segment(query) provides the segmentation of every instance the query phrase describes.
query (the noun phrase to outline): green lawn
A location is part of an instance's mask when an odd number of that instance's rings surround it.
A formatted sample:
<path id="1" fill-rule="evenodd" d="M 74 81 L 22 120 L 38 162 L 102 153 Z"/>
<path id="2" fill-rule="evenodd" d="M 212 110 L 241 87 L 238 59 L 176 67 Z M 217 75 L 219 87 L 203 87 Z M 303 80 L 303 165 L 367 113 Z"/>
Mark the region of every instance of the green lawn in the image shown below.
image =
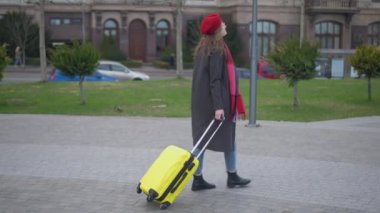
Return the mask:
<path id="1" fill-rule="evenodd" d="M 132 81 L 115 83 L 111 82 L 84 82 L 88 105 L 80 105 L 79 90 L 78 83 L 36 83 L 0 84 L 0 113 L 57 114 L 96 115 L 116 115 L 186 117 L 190 116 L 191 80 L 159 80 L 139 82 Z M 258 80 L 257 113 L 257 120 L 309 121 L 334 119 L 363 116 L 380 115 L 380 79 L 373 80 L 373 99 L 370 103 L 367 99 L 367 80 L 352 79 L 346 80 L 318 80 L 300 81 L 299 86 L 299 92 L 301 104 L 300 108 L 295 110 L 292 107 L 292 88 L 288 87 L 286 81 L 280 80 Z M 241 80 L 241 88 L 245 98 L 247 108 L 249 112 L 249 80 Z"/>

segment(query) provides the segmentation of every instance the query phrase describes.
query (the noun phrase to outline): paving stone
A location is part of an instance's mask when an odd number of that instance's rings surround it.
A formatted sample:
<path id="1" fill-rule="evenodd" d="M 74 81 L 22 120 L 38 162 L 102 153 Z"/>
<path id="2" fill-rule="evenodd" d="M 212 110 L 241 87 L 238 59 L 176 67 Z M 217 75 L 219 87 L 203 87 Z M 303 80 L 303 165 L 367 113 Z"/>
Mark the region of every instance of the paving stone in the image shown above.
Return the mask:
<path id="1" fill-rule="evenodd" d="M 135 194 L 138 181 L 153 161 L 167 145 L 174 144 L 190 150 L 191 143 L 190 118 L 159 118 L 92 116 L 18 115 L 0 115 L 0 213 L 47 212 L 116 212 L 156 212 L 159 208 L 156 203 L 147 203 L 144 195 Z M 247 128 L 244 121 L 238 122 L 237 131 L 238 168 L 241 175 L 252 179 L 252 183 L 246 188 L 227 189 L 223 154 L 209 151 L 205 155 L 204 175 L 207 180 L 217 185 L 217 189 L 200 192 L 191 192 L 189 184 L 167 212 L 215 212 L 220 213 L 235 212 L 322 213 L 380 212 L 380 143 L 379 139 L 380 117 L 370 117 L 308 123 L 260 121 L 261 128 Z"/>

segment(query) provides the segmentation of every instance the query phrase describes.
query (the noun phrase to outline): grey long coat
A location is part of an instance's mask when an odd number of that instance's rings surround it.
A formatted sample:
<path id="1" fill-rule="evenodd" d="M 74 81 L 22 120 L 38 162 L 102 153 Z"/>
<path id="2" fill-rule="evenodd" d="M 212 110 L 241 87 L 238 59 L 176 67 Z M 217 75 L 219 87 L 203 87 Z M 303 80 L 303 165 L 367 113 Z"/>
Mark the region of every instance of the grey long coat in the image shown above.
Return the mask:
<path id="1" fill-rule="evenodd" d="M 227 68 L 225 55 L 214 53 L 209 56 L 198 54 L 195 60 L 194 67 L 192 87 L 192 102 L 191 106 L 192 114 L 192 133 L 194 146 L 215 115 L 215 110 L 220 109 L 224 109 L 226 119 L 216 135 L 207 148 L 208 149 L 223 152 L 235 150 L 235 130 L 236 124 L 227 117 L 230 113 L 230 105 L 229 84 Z"/>

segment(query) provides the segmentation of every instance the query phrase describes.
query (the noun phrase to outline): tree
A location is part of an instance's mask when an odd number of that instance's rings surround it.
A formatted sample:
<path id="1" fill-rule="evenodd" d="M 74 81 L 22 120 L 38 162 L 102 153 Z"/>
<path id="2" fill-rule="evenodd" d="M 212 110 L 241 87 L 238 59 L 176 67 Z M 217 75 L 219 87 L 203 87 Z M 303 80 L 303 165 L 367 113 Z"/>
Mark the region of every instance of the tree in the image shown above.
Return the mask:
<path id="1" fill-rule="evenodd" d="M 99 54 L 93 45 L 89 43 L 81 44 L 78 42 L 74 42 L 72 46 L 63 45 L 59 47 L 53 52 L 52 57 L 52 62 L 54 66 L 60 69 L 65 75 L 72 76 L 79 75 L 80 77 L 79 86 L 80 90 L 81 104 L 86 104 L 86 100 L 84 95 L 83 82 L 86 75 L 92 75 L 94 72 L 100 58 Z"/>
<path id="2" fill-rule="evenodd" d="M 380 76 L 380 47 L 378 47 L 371 45 L 363 45 L 361 46 L 360 46 L 356 49 L 354 54 L 350 57 L 350 62 L 353 67 L 359 72 L 359 75 L 365 75 L 368 81 L 368 100 L 370 101 L 372 100 L 371 83 L 371 79 L 375 77 Z"/>
<path id="3" fill-rule="evenodd" d="M 244 63 L 244 61 L 241 56 L 242 45 L 241 44 L 241 39 L 238 32 L 238 25 L 235 23 L 226 18 L 225 24 L 227 25 L 227 34 L 224 39 L 228 46 L 234 59 L 236 66 L 242 66 Z"/>
<path id="4" fill-rule="evenodd" d="M 192 48 L 194 48 L 197 44 L 199 41 L 201 37 L 200 28 L 201 22 L 203 18 L 203 16 L 202 16 L 197 19 L 189 20 L 187 22 L 187 27 L 186 25 L 187 31 L 187 37 L 186 35 L 187 40 L 187 44 Z"/>
<path id="5" fill-rule="evenodd" d="M 233 22 L 228 18 L 227 17 L 222 20 L 226 20 L 225 23 L 227 26 L 227 34 L 224 39 L 229 48 L 234 59 L 236 66 L 243 65 L 244 61 L 241 56 L 241 51 L 242 47 L 241 43 L 241 39 L 238 33 L 238 28 L 237 24 Z M 192 51 L 198 43 L 202 35 L 201 36 L 200 29 L 201 22 L 203 18 L 202 16 L 197 19 L 195 19 L 187 21 L 187 32 L 185 48 L 183 48 L 187 51 L 190 50 Z M 184 51 L 184 60 L 188 59 L 188 53 Z"/>
<path id="6" fill-rule="evenodd" d="M 25 58 L 31 57 L 38 58 L 40 54 L 39 53 L 39 28 L 38 24 L 34 23 L 33 23 L 29 30 L 28 36 L 25 49 Z M 10 35 L 8 31 L 3 31 L 5 32 L 0 33 L 0 43 L 5 43 L 9 44 L 8 50 L 8 54 L 10 57 L 14 57 L 15 52 L 14 51 L 17 46 L 19 46 L 15 43 L 15 39 Z M 51 38 L 51 34 L 49 31 L 45 31 L 45 41 L 48 46 L 48 48 L 52 48 Z M 0 22 L 0 29 L 5 29 L 5 26 L 4 19 L 1 19 Z M 8 19 L 6 18 L 5 18 L 6 21 Z"/>
<path id="7" fill-rule="evenodd" d="M 39 36 L 40 62 L 41 74 L 41 78 L 42 82 L 47 82 L 47 75 L 46 68 L 47 64 L 46 57 L 46 52 L 45 33 L 45 0 L 39 0 L 39 8 L 40 12 L 39 19 Z"/>
<path id="8" fill-rule="evenodd" d="M 30 57 L 33 58 L 39 58 L 40 54 L 39 33 L 39 29 L 38 24 L 33 24 L 26 46 L 26 58 Z M 51 40 L 51 32 L 46 30 L 45 33 L 45 42 L 47 50 L 47 54 L 49 53 L 49 49 L 50 51 L 53 47 Z"/>
<path id="9" fill-rule="evenodd" d="M 298 81 L 310 79 L 314 77 L 316 72 L 315 69 L 316 66 L 315 61 L 319 55 L 318 47 L 317 44 L 312 44 L 305 40 L 300 43 L 299 39 L 292 38 L 287 40 L 283 43 L 277 46 L 274 50 L 269 56 L 269 61 L 272 66 L 274 66 L 279 73 L 285 75 L 290 87 L 293 87 L 294 92 L 293 97 L 293 107 L 297 108 L 300 104 L 298 96 Z"/>
<path id="10" fill-rule="evenodd" d="M 5 46 L 7 45 L 2 45 L 4 46 L 0 46 L 0 81 L 2 80 L 3 76 L 2 71 L 3 73 L 4 68 L 11 62 L 10 58 L 8 57 L 6 53 L 6 49 Z"/>
<path id="11" fill-rule="evenodd" d="M 125 54 L 120 50 L 114 37 L 112 36 L 104 36 L 101 43 L 100 50 L 101 54 L 101 58 L 104 59 L 118 61 L 124 61 L 126 58 Z"/>
<path id="12" fill-rule="evenodd" d="M 5 14 L 3 18 L 2 23 L 4 28 L 4 32 L 7 32 L 8 36 L 8 38 L 13 40 L 11 42 L 18 46 L 22 49 L 23 54 L 23 65 L 25 65 L 25 56 L 27 44 L 31 30 L 35 24 L 32 21 L 34 16 L 28 15 L 24 12 L 26 11 L 20 11 L 18 12 L 14 11 L 10 11 Z"/>

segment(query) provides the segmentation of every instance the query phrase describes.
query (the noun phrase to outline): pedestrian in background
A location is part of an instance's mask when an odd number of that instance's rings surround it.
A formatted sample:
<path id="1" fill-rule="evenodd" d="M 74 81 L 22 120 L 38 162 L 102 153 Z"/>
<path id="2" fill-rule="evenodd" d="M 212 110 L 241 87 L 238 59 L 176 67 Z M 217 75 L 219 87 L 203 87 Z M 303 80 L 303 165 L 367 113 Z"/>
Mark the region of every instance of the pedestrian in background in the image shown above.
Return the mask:
<path id="1" fill-rule="evenodd" d="M 175 62 L 176 64 L 175 59 L 175 55 L 172 53 L 171 52 L 169 59 L 169 66 L 171 70 L 173 69 L 174 71 L 176 67 L 175 64 L 176 66 Z"/>
<path id="2" fill-rule="evenodd" d="M 192 133 L 194 146 L 212 119 L 220 120 L 224 120 L 222 125 L 207 148 L 207 149 L 224 153 L 227 175 L 227 186 L 230 188 L 237 186 L 244 186 L 250 183 L 250 180 L 241 177 L 237 174 L 236 159 L 236 146 L 235 142 L 236 120 L 240 118 L 245 118 L 245 109 L 242 97 L 239 90 L 239 86 L 234 64 L 230 51 L 223 38 L 227 33 L 225 24 L 218 13 L 214 13 L 207 16 L 202 20 L 200 28 L 202 36 L 195 50 L 195 58 L 192 87 L 192 101 L 191 105 L 192 115 Z M 200 162 L 199 167 L 195 174 L 191 190 L 196 191 L 215 188 L 216 186 L 204 180 L 202 173 L 204 152 L 199 159 Z M 195 151 L 199 153 L 201 148 Z"/>
<path id="3" fill-rule="evenodd" d="M 22 59 L 21 61 L 22 54 L 21 49 L 18 45 L 15 50 L 15 65 L 19 66 L 20 65 L 22 64 Z"/>

